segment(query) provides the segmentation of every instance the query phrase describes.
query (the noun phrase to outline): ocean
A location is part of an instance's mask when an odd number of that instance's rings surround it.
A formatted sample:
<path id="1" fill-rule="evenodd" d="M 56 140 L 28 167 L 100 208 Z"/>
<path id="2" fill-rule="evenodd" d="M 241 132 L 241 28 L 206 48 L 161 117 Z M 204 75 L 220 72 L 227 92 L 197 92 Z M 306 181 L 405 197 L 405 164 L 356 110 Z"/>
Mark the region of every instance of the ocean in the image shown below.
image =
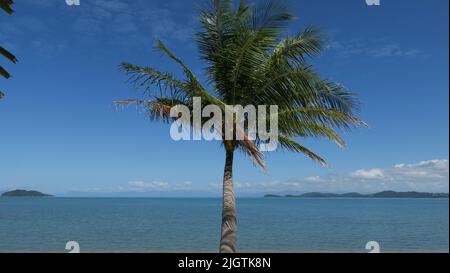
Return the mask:
<path id="1" fill-rule="evenodd" d="M 65 248 L 67 241 L 75 241 L 79 243 L 81 252 L 217 252 L 220 232 L 221 200 L 213 198 L 0 198 L 0 252 L 67 252 Z M 238 210 L 238 248 L 240 252 L 368 252 L 365 248 L 367 241 L 377 241 L 381 252 L 449 252 L 449 206 L 448 199 L 287 199 L 243 198 L 237 200 Z"/>

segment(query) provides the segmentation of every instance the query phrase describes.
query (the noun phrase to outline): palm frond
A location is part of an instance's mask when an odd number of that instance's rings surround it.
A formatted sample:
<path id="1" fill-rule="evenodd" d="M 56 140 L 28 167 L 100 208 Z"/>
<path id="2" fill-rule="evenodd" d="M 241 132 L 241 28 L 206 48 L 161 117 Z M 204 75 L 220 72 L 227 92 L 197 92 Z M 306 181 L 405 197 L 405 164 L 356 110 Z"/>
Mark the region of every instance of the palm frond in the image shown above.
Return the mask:
<path id="1" fill-rule="evenodd" d="M 285 28 L 287 23 L 295 18 L 290 11 L 285 1 L 281 0 L 265 0 L 257 3 L 254 7 L 252 15 L 252 26 L 255 31 L 263 29 L 276 29 L 280 30 Z"/>
<path id="2" fill-rule="evenodd" d="M 271 65 L 277 65 L 281 63 L 289 62 L 293 62 L 297 64 L 305 63 L 305 57 L 313 57 L 320 52 L 323 46 L 324 41 L 322 36 L 320 32 L 317 28 L 311 27 L 307 27 L 307 28 L 294 37 L 285 39 L 280 42 L 276 47 L 273 52 L 270 59 L 268 60 Z"/>
<path id="3" fill-rule="evenodd" d="M 151 120 L 157 120 L 161 119 L 167 123 L 175 119 L 169 115 L 172 108 L 176 105 L 183 105 L 183 102 L 171 99 L 167 99 L 161 98 L 154 101 L 152 100 L 129 99 L 125 100 L 115 101 L 114 104 L 118 106 L 122 106 L 126 105 L 135 104 L 139 107 L 144 108 L 147 112 Z"/>
<path id="4" fill-rule="evenodd" d="M 15 4 L 13 0 L 0 0 L 0 8 L 4 11 L 9 14 L 12 14 L 14 11 L 11 6 L 11 5 Z M 11 53 L 5 49 L 1 46 L 0 47 L 0 55 L 2 55 L 12 62 L 15 63 L 17 62 L 17 58 Z M 0 68 L 0 75 L 5 78 L 7 79 L 11 77 L 11 76 L 1 65 Z M 4 96 L 4 92 L 3 94 L 0 90 L 0 98 L 1 100 Z"/>
<path id="5" fill-rule="evenodd" d="M 242 42 L 238 42 L 235 49 L 233 51 L 235 56 L 231 61 L 233 64 L 231 70 L 231 75 L 230 80 L 232 84 L 232 88 L 231 92 L 232 96 L 231 103 L 235 105 L 236 98 L 240 98 L 245 97 L 244 90 L 242 87 L 250 85 L 250 83 L 258 83 L 261 79 L 257 73 L 259 69 L 256 69 L 264 64 L 266 50 L 271 46 L 273 39 L 271 35 L 272 30 L 262 29 L 256 32 L 249 32 L 246 36 L 243 37 Z"/>
<path id="6" fill-rule="evenodd" d="M 11 7 L 12 4 L 14 4 L 13 0 L 0 0 L 0 9 L 1 9 L 8 13 L 8 14 L 12 14 L 14 11 Z"/>
<path id="7" fill-rule="evenodd" d="M 167 48 L 161 40 L 157 40 L 157 46 L 161 51 L 165 53 L 173 60 L 181 66 L 183 70 L 189 81 L 188 86 L 190 87 L 183 89 L 193 97 L 196 96 L 200 97 L 206 102 L 218 105 L 224 108 L 225 104 L 221 101 L 208 93 L 191 70 L 178 58 Z"/>
<path id="8" fill-rule="evenodd" d="M 120 66 L 123 71 L 129 76 L 128 81 L 133 84 L 135 88 L 144 88 L 150 96 L 162 96 L 184 100 L 186 95 L 185 92 L 185 83 L 179 80 L 175 79 L 173 75 L 169 73 L 164 73 L 149 67 L 143 67 L 123 62 Z M 152 85 L 156 87 L 156 90 L 152 89 Z"/>
<path id="9" fill-rule="evenodd" d="M 295 114 L 290 116 L 280 116 L 278 121 L 279 129 L 278 127 L 279 132 L 289 137 L 325 137 L 332 141 L 340 147 L 345 147 L 345 141 L 330 126 L 322 124 L 318 122 L 299 119 Z"/>
<path id="10" fill-rule="evenodd" d="M 336 128 L 345 129 L 349 129 L 354 128 L 360 126 L 368 126 L 365 122 L 347 113 L 339 111 L 335 109 L 331 109 L 316 107 L 309 107 L 305 108 L 301 108 L 292 110 L 288 110 L 280 112 L 279 116 L 282 120 L 286 116 L 291 116 L 295 115 L 298 119 L 306 121 L 314 122 L 318 122 L 321 124 L 331 126 Z"/>
<path id="11" fill-rule="evenodd" d="M 306 155 L 312 159 L 318 162 L 322 165 L 326 167 L 329 167 L 327 163 L 324 159 L 313 152 L 294 140 L 288 137 L 281 135 L 279 137 L 279 143 L 281 147 L 285 149 L 293 152 L 302 153 Z"/>
<path id="12" fill-rule="evenodd" d="M 236 148 L 237 148 L 244 152 L 249 158 L 253 160 L 253 162 L 263 170 L 265 170 L 266 169 L 263 154 L 259 149 L 257 146 L 257 141 L 255 140 L 250 139 L 248 132 L 245 131 L 245 129 L 238 125 L 235 126 L 236 134 L 236 135 L 240 135 L 243 136 L 243 140 L 240 140 L 236 141 Z"/>
<path id="13" fill-rule="evenodd" d="M 257 90 L 254 95 L 252 103 L 260 105 L 278 105 L 282 108 L 288 108 L 305 106 L 312 102 L 317 101 L 318 99 L 317 81 L 318 79 L 315 73 L 309 67 L 300 67 L 296 68 L 288 66 L 272 66 L 269 71 L 265 71 L 263 75 L 263 82 Z"/>
<path id="14" fill-rule="evenodd" d="M 12 76 L 1 66 L 0 67 L 0 75 L 7 79 L 8 79 Z"/>
<path id="15" fill-rule="evenodd" d="M 246 155 L 258 166 L 263 170 L 266 170 L 266 167 L 263 154 L 258 148 L 255 142 L 252 141 L 248 139 L 248 135 L 246 133 L 244 136 L 244 140 L 236 141 L 236 148 L 240 150 Z"/>
<path id="16" fill-rule="evenodd" d="M 318 82 L 319 98 L 316 103 L 322 103 L 321 107 L 336 109 L 341 112 L 352 113 L 360 110 L 360 103 L 355 93 L 351 92 L 347 90 L 342 86 L 336 83 L 323 81 Z"/>
<path id="17" fill-rule="evenodd" d="M 14 55 L 5 49 L 1 46 L 0 47 L 0 54 L 7 58 L 9 60 L 14 63 L 17 63 L 18 60 L 17 59 Z"/>

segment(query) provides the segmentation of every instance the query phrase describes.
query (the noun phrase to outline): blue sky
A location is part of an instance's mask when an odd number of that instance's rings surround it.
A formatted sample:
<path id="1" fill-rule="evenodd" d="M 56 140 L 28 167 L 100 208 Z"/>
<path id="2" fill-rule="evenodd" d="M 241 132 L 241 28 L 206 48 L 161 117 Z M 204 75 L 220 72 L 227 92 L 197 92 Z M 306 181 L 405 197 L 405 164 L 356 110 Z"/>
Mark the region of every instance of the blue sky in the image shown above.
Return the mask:
<path id="1" fill-rule="evenodd" d="M 162 196 L 218 195 L 223 173 L 224 153 L 217 142 L 174 142 L 169 135 L 169 126 L 158 123 L 151 123 L 144 114 L 133 107 L 118 109 L 111 103 L 115 100 L 140 97 L 141 93 L 125 83 L 126 77 L 118 70 L 118 64 L 124 61 L 179 73 L 177 67 L 153 48 L 154 38 L 160 38 L 201 77 L 203 67 L 198 56 L 192 37 L 198 26 L 198 14 L 193 1 L 176 0 L 156 1 L 134 0 L 81 0 L 81 6 L 67 6 L 64 0 L 16 0 L 14 15 L 0 14 L 0 44 L 14 52 L 20 61 L 16 66 L 1 61 L 15 78 L 0 81 L 1 88 L 8 95 L 0 103 L 0 191 L 17 188 L 36 189 L 52 193 L 82 192 L 93 195 L 102 193 Z M 303 143 L 327 159 L 332 168 L 325 169 L 301 155 L 284 152 L 267 154 L 267 173 L 262 172 L 240 154 L 236 159 L 234 172 L 237 191 L 240 196 L 274 192 L 330 191 L 335 192 L 355 191 L 368 192 L 391 189 L 397 190 L 448 191 L 449 110 L 448 59 L 448 0 L 412 0 L 382 1 L 380 6 L 367 6 L 364 0 L 339 1 L 323 0 L 291 1 L 292 10 L 300 18 L 289 26 L 289 33 L 294 34 L 307 25 L 319 26 L 328 37 L 327 49 L 313 62 L 322 76 L 339 82 L 358 94 L 362 102 L 361 116 L 371 127 L 344 134 L 348 147 L 341 149 L 324 139 L 305 139 Z"/>

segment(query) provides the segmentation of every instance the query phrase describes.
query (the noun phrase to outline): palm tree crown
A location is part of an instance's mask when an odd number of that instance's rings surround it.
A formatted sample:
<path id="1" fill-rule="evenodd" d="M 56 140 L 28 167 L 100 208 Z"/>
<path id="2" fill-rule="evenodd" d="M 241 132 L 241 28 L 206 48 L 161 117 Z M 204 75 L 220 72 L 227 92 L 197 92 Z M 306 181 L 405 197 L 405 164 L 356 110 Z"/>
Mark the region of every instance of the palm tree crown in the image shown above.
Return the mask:
<path id="1" fill-rule="evenodd" d="M 130 80 L 138 87 L 145 87 L 150 98 L 142 100 L 131 100 L 119 101 L 118 104 L 141 103 L 146 107 L 153 118 L 161 118 L 165 121 L 170 121 L 169 110 L 176 105 L 185 105 L 192 109 L 192 98 L 196 96 L 209 104 L 214 104 L 224 109 L 226 105 L 279 105 L 279 142 L 281 147 L 291 151 L 303 153 L 322 164 L 326 161 L 296 141 L 295 137 L 327 137 L 340 146 L 346 144 L 334 129 L 345 129 L 364 124 L 353 115 L 358 108 L 358 102 L 354 94 L 346 90 L 340 84 L 322 79 L 313 69 L 307 60 L 320 52 L 323 45 L 323 38 L 317 29 L 309 27 L 292 37 L 281 39 L 286 29 L 286 24 L 294 18 L 285 6 L 276 1 L 267 1 L 262 5 L 251 5 L 242 0 L 236 10 L 231 0 L 214 0 L 208 9 L 200 8 L 202 30 L 197 33 L 197 42 L 201 57 L 207 65 L 205 70 L 210 89 L 203 86 L 191 70 L 164 45 L 162 41 L 157 40 L 157 48 L 179 64 L 185 75 L 185 79 L 177 79 L 170 73 L 161 72 L 153 68 L 124 63 L 120 66 L 130 76 Z M 263 156 L 255 147 L 259 139 L 254 141 L 246 140 L 241 141 L 235 140 L 224 143 L 226 148 L 242 150 L 264 168 Z"/>
<path id="2" fill-rule="evenodd" d="M 321 78 L 314 70 L 308 60 L 322 51 L 324 42 L 321 34 L 316 28 L 308 27 L 291 37 L 283 37 L 287 31 L 287 24 L 295 18 L 281 1 L 261 1 L 257 4 L 252 4 L 242 1 L 235 7 L 233 0 L 211 0 L 209 7 L 199 7 L 201 30 L 195 35 L 201 59 L 205 62 L 206 86 L 201 82 L 181 59 L 175 56 L 161 41 L 157 41 L 157 48 L 178 64 L 184 73 L 184 79 L 177 79 L 171 74 L 152 68 L 123 63 L 121 67 L 127 74 L 136 87 L 145 88 L 148 98 L 119 101 L 118 104 L 138 103 L 145 107 L 152 118 L 171 122 L 170 109 L 177 105 L 185 105 L 192 111 L 194 97 L 199 97 L 207 104 L 217 105 L 223 110 L 229 105 L 277 105 L 279 112 L 278 117 L 279 143 L 281 147 L 290 151 L 302 153 L 326 166 L 325 160 L 298 142 L 301 137 L 326 137 L 340 146 L 345 145 L 344 141 L 335 130 L 340 129 L 348 129 L 365 124 L 354 116 L 359 104 L 354 94 L 343 88 L 340 84 Z M 263 140 L 244 137 L 244 140 L 222 140 L 227 155 L 225 167 L 224 182 L 221 252 L 236 252 L 236 215 L 232 175 L 233 152 L 238 150 L 249 156 L 260 167 L 265 168 L 263 154 L 257 147 Z"/>

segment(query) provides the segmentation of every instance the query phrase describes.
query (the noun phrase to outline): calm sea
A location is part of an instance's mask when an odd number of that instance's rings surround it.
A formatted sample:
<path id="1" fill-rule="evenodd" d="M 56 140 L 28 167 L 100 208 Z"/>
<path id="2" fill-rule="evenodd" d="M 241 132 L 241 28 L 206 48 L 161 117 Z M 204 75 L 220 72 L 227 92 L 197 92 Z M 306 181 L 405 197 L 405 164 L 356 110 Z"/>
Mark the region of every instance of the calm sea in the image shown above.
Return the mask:
<path id="1" fill-rule="evenodd" d="M 66 252 L 65 247 L 67 241 L 76 241 L 80 244 L 81 252 L 216 252 L 218 248 L 221 205 L 220 199 L 209 199 L 105 198 L 0 198 L 0 252 Z M 449 252 L 449 200 L 425 199 L 255 199 L 238 199 L 238 243 L 240 252 L 366 252 L 365 246 L 368 241 L 378 241 L 383 252 Z"/>

